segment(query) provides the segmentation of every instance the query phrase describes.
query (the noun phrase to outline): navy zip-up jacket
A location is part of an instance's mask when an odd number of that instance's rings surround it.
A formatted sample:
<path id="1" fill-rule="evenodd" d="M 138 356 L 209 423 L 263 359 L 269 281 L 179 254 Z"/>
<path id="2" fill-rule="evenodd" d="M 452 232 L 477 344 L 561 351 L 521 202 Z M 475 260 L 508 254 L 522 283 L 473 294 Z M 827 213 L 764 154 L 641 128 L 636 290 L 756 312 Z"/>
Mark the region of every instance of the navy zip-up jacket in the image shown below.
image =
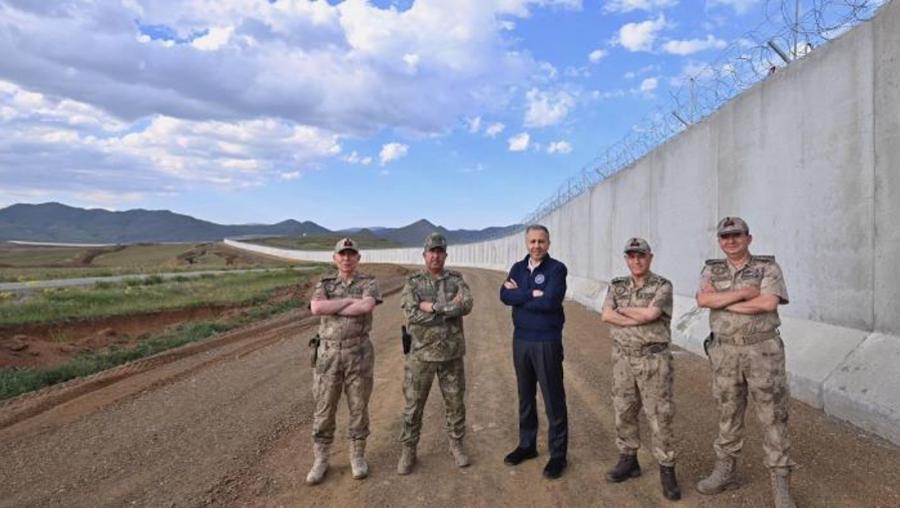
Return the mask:
<path id="1" fill-rule="evenodd" d="M 528 269 L 528 256 L 513 265 L 507 278 L 515 281 L 519 288 L 509 290 L 501 285 L 500 298 L 503 303 L 512 307 L 512 315 L 514 326 L 514 339 L 529 341 L 562 341 L 562 330 L 565 319 L 562 303 L 566 293 L 567 268 L 563 263 L 553 259 L 547 254 L 537 268 L 532 273 Z M 533 297 L 533 289 L 543 290 L 543 295 L 537 298 Z"/>

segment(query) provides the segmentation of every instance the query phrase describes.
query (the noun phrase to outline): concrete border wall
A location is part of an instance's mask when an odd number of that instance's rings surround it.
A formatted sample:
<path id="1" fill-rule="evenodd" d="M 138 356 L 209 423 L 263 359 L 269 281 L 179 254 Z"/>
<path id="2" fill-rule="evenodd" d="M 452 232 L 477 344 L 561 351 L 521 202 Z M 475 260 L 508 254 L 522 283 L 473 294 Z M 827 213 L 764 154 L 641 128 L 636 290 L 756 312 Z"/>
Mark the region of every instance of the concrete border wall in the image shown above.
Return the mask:
<path id="1" fill-rule="evenodd" d="M 551 253 L 569 266 L 569 297 L 597 310 L 609 279 L 626 272 L 620 248 L 632 236 L 646 237 L 655 250 L 654 270 L 673 281 L 676 293 L 673 341 L 691 351 L 702 355 L 702 340 L 708 332 L 707 312 L 697 308 L 693 299 L 704 258 L 719 257 L 714 228 L 719 217 L 736 214 L 748 220 L 753 236 L 752 252 L 775 255 L 784 271 L 792 303 L 781 308 L 792 396 L 900 444 L 900 270 L 896 266 L 900 256 L 900 1 L 885 5 L 873 21 L 862 25 L 763 81 L 629 167 L 542 219 L 551 231 Z M 449 247 L 449 263 L 504 271 L 526 253 L 521 234 L 493 241 Z M 366 261 L 421 264 L 421 249 L 363 250 Z M 330 261 L 329 252 L 292 252 L 228 242 L 233 245 L 294 259 Z"/>

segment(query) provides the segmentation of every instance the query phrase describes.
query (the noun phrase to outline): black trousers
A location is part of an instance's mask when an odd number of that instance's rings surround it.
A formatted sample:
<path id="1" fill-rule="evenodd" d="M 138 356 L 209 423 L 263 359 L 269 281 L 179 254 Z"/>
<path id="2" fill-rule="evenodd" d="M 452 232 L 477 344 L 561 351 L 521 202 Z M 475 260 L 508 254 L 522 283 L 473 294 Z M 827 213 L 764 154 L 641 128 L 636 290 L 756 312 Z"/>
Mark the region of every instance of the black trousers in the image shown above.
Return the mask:
<path id="1" fill-rule="evenodd" d="M 523 448 L 536 448 L 538 425 L 536 405 L 536 383 L 540 386 L 549 425 L 548 440 L 551 458 L 565 458 L 567 454 L 568 431 L 566 399 L 563 380 L 563 347 L 560 341 L 539 342 L 513 339 L 513 358 L 517 381 L 519 405 L 519 446 Z"/>

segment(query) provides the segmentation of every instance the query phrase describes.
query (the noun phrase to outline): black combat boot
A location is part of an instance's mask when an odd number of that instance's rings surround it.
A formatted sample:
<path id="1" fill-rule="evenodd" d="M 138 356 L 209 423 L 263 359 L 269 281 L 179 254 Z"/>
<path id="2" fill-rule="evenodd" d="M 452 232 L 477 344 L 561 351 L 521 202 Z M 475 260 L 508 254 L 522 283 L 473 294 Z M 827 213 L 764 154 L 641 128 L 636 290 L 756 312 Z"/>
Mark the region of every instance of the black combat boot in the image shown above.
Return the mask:
<path id="1" fill-rule="evenodd" d="M 660 465 L 660 478 L 664 497 L 672 501 L 676 501 L 681 499 L 681 491 L 677 482 L 674 466 L 664 466 Z"/>
<path id="2" fill-rule="evenodd" d="M 607 481 L 615 483 L 621 482 L 631 478 L 639 477 L 641 474 L 641 470 L 636 455 L 620 454 L 618 462 L 612 469 L 608 471 L 606 477 Z"/>

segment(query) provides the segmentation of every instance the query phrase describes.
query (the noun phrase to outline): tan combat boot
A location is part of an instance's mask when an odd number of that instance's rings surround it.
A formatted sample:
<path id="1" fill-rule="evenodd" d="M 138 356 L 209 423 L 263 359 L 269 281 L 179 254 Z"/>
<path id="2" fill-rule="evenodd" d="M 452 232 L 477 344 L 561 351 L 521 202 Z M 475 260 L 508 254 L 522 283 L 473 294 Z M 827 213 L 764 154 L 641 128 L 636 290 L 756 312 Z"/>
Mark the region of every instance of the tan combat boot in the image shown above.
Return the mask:
<path id="1" fill-rule="evenodd" d="M 416 445 L 409 445 L 403 444 L 401 455 L 397 467 L 397 473 L 401 475 L 407 475 L 411 472 L 416 460 Z"/>
<path id="2" fill-rule="evenodd" d="M 368 475 L 368 466 L 364 456 L 366 443 L 365 439 L 358 439 L 356 440 L 351 440 L 350 449 L 350 460 L 352 475 L 353 478 L 358 480 L 366 478 Z"/>
<path id="3" fill-rule="evenodd" d="M 726 490 L 736 488 L 735 473 L 736 459 L 729 457 L 727 458 L 719 458 L 717 459 L 713 470 L 709 476 L 700 481 L 696 485 L 696 490 L 702 494 L 709 495 L 716 494 Z"/>
<path id="4" fill-rule="evenodd" d="M 330 449 L 330 444 L 314 443 L 313 452 L 314 450 L 314 462 L 306 478 L 306 484 L 313 485 L 320 483 L 324 477 L 328 469 L 328 456 Z"/>
<path id="5" fill-rule="evenodd" d="M 790 472 L 783 473 L 779 472 L 773 472 L 770 474 L 772 487 L 774 502 L 776 508 L 796 508 L 790 493 Z"/>
<path id="6" fill-rule="evenodd" d="M 449 438 L 449 448 L 457 466 L 461 468 L 469 466 L 470 462 L 468 457 L 464 449 L 462 439 L 457 439 Z"/>

